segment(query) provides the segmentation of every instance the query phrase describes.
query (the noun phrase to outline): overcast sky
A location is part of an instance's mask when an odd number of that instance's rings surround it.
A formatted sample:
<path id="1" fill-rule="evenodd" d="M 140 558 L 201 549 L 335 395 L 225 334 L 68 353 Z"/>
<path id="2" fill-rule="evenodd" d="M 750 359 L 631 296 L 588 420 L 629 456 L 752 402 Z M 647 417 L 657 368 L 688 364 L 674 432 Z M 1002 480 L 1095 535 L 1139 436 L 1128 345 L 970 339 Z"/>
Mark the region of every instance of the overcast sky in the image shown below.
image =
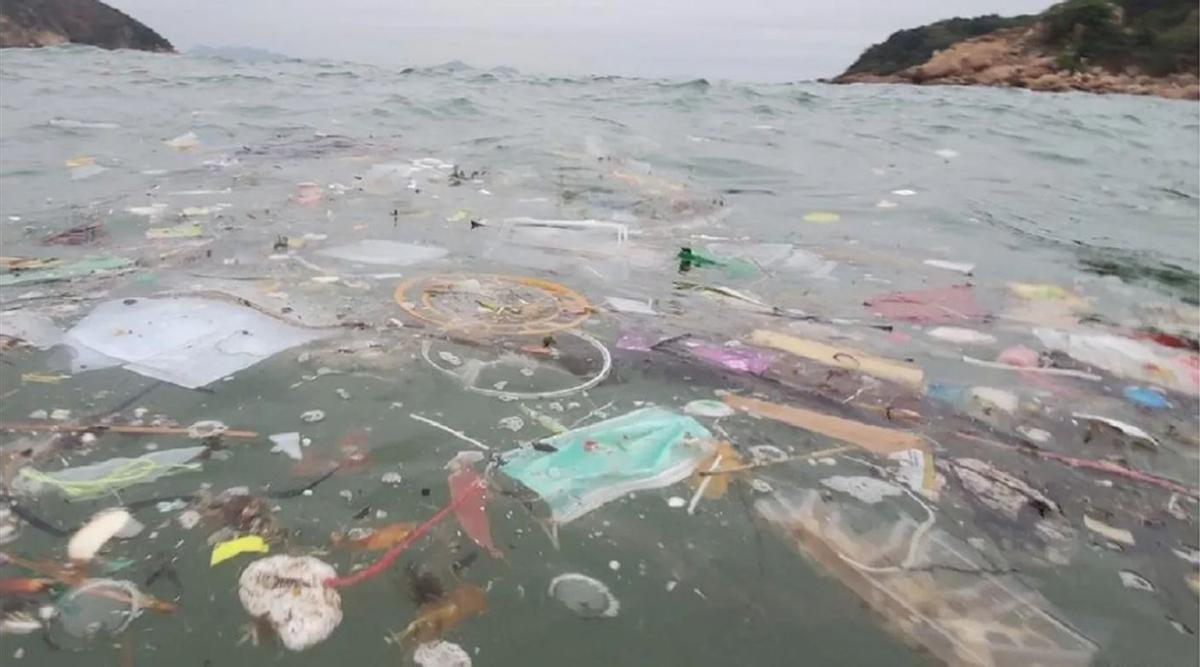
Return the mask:
<path id="1" fill-rule="evenodd" d="M 530 73 L 567 74 L 612 74 L 653 77 L 697 77 L 768 81 L 784 81 L 835 75 L 849 65 L 864 48 L 898 30 L 945 18 L 993 13 L 1010 14 L 1037 12 L 1051 4 L 1051 0 L 589 0 L 187 0 L 105 0 L 158 31 L 182 51 L 197 45 L 257 47 L 299 57 L 339 59 L 391 66 L 424 66 L 457 59 L 478 67 L 511 66 Z"/>

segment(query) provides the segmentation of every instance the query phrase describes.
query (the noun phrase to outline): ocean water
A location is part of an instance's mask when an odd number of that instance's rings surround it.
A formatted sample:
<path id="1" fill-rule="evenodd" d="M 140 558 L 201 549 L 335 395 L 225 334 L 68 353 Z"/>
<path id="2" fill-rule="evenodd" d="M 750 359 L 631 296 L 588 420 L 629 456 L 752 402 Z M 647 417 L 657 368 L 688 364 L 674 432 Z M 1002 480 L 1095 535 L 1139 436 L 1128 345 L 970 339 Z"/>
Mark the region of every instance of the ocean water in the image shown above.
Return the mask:
<path id="1" fill-rule="evenodd" d="M 1195 499 L 957 438 L 965 423 L 1010 442 L 1029 425 L 1048 431 L 1053 452 L 1097 460 L 1114 459 L 1197 488 L 1196 391 L 1166 385 L 1167 409 L 1137 408 L 1121 392 L 1140 382 L 1054 355 L 1032 331 L 1039 326 L 1064 328 L 1062 303 L 1030 315 L 1015 308 L 1010 283 L 1056 284 L 1086 305 L 1068 308 L 1072 330 L 1126 336 L 1153 330 L 1195 340 L 1200 284 L 1200 108 L 1188 102 L 1003 90 L 547 77 L 453 66 L 405 71 L 325 61 L 238 62 L 72 48 L 4 51 L 0 58 L 0 239 L 5 257 L 131 259 L 129 271 L 0 287 L 4 316 L 33 311 L 68 329 L 105 300 L 151 297 L 232 298 L 324 336 L 194 390 L 121 368 L 79 371 L 64 348 L 7 350 L 0 370 L 3 422 L 28 422 L 37 411 L 70 410 L 69 421 L 184 425 L 210 418 L 263 436 L 229 446 L 193 470 L 81 502 L 43 494 L 20 501 L 57 526 L 74 526 L 102 507 L 244 485 L 257 496 L 302 485 L 340 464 L 311 494 L 269 501 L 287 536 L 271 552 L 318 555 L 344 572 L 374 556 L 331 547 L 330 532 L 426 518 L 446 502 L 446 462 L 470 445 L 410 417 L 424 415 L 503 451 L 550 435 L 528 409 L 570 426 L 654 404 L 672 408 L 731 391 L 915 432 L 934 443 L 939 463 L 978 457 L 1027 481 L 1061 506 L 1058 538 L 1031 539 L 1029 509 L 1009 517 L 976 497 L 950 468 L 936 507 L 935 529 L 982 552 L 1009 585 L 1033 592 L 1065 638 L 1045 664 L 1195 664 L 1198 620 L 1189 554 L 1195 551 Z M 820 482 L 831 475 L 888 475 L 888 459 L 853 453 L 753 470 L 692 514 L 676 506 L 694 494 L 685 483 L 628 494 L 558 528 L 556 544 L 537 509 L 500 493 L 489 497 L 491 529 L 503 558 L 482 554 L 447 522 L 401 559 L 440 572 L 448 588 L 469 582 L 487 590 L 488 611 L 445 631 L 481 665 L 935 664 L 946 657 L 904 623 L 928 610 L 882 613 L 847 573 L 772 523 L 763 503 L 806 489 L 824 489 L 825 502 L 857 503 Z M 119 638 L 68 638 L 52 623 L 48 635 L 0 636 L 0 653 L 40 665 L 118 664 L 412 664 L 412 646 L 384 641 L 417 614 L 400 563 L 372 583 L 342 590 L 343 621 L 331 638 L 304 653 L 238 643 L 247 617 L 237 599 L 238 574 L 254 555 L 209 567 L 211 523 L 189 530 L 142 501 L 143 535 L 110 546 L 114 574 L 180 606 L 174 614 L 142 613 Z M 613 357 L 609 376 L 586 391 L 524 401 L 469 391 L 454 376 L 465 359 L 505 360 L 487 329 L 470 329 L 449 342 L 437 324 L 405 313 L 399 283 L 436 273 L 526 275 L 563 284 L 592 303 L 582 337 L 556 331 L 563 368 L 501 363 L 475 384 L 494 393 L 567 389 L 602 366 L 589 338 Z M 926 390 L 898 393 L 854 372 L 849 379 L 811 362 L 761 377 L 619 342 L 632 333 L 654 340 L 685 336 L 735 350 L 758 329 L 771 329 L 912 363 L 924 369 Z M 863 304 L 879 294 L 966 284 L 984 315 L 963 324 L 995 338 L 970 350 L 930 337 L 929 322 L 880 318 Z M 703 422 L 751 461 L 751 448 L 770 445 L 793 457 L 838 443 L 774 421 L 737 415 Z M 129 437 L 110 433 L 31 465 L 47 471 L 191 443 L 183 436 Z M 552 578 L 573 571 L 603 580 L 621 603 L 614 618 L 579 618 L 547 592 Z M 1088 381 L 988 369 L 962 362 L 963 353 L 989 359 L 1017 344 L 1101 377 Z M 1158 448 L 1087 436 L 1072 412 L 1103 414 L 1149 430 Z M 976 413 L 934 398 L 976 385 L 1017 395 L 1020 407 Z M 920 521 L 922 502 L 910 494 L 845 511 L 862 522 L 888 525 L 896 511 Z M 65 540 L 26 524 L 7 552 L 61 561 Z M 312 441 L 299 464 L 269 450 L 266 434 L 296 431 Z M 1095 537 L 1084 515 L 1133 531 L 1135 546 Z M 91 223 L 104 231 L 84 244 L 46 244 L 50 235 Z M 47 439 L 24 428 L 2 434 L 8 453 Z M 684 270 L 676 254 L 685 247 L 723 263 Z M 648 302 L 656 314 L 618 312 L 607 297 Z M 147 579 L 164 562 L 173 563 L 181 586 Z M 918 424 L 890 423 L 901 402 L 923 417 Z M 1123 586 L 1120 571 L 1138 572 L 1155 590 Z M 930 576 L 930 589 L 970 587 Z M 508 339 L 541 346 L 542 331 Z M 315 408 L 326 417 L 312 424 L 299 415 Z M 461 573 L 450 563 L 480 553 Z M 608 223 L 564 228 L 560 220 Z M 184 237 L 151 238 L 165 227 Z"/>

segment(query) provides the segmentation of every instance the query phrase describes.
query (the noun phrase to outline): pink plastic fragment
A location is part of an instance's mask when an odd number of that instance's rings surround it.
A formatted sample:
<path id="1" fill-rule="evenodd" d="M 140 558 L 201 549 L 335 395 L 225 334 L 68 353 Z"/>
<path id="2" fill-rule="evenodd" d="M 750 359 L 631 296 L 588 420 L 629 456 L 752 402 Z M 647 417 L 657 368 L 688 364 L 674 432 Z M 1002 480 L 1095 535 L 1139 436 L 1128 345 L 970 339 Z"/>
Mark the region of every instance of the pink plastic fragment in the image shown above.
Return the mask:
<path id="1" fill-rule="evenodd" d="M 462 529 L 476 544 L 496 557 L 500 557 L 500 551 L 495 547 L 490 530 L 490 526 L 485 507 L 486 499 L 486 492 L 476 492 L 475 487 L 484 485 L 484 481 L 475 471 L 468 468 L 461 468 L 451 473 L 447 480 L 451 496 L 451 504 L 455 506 L 454 513 Z M 458 500 L 473 493 L 477 493 L 477 497 L 462 502 Z"/>
<path id="2" fill-rule="evenodd" d="M 1003 350 L 998 357 L 996 361 L 1015 367 L 1035 367 L 1039 366 L 1039 354 L 1034 350 L 1024 346 L 1014 346 Z"/>
<path id="3" fill-rule="evenodd" d="M 875 313 L 887 319 L 928 323 L 951 323 L 982 318 L 986 312 L 976 303 L 971 285 L 959 285 L 954 287 L 893 293 L 870 298 L 863 303 Z"/>
<path id="4" fill-rule="evenodd" d="M 718 345 L 693 341 L 686 341 L 683 346 L 694 356 L 710 363 L 734 371 L 759 375 L 764 374 L 770 367 L 775 358 L 773 354 L 757 348 L 741 346 L 737 347 Z"/>
<path id="5" fill-rule="evenodd" d="M 657 341 L 650 335 L 637 332 L 622 332 L 617 342 L 618 349 L 631 351 L 650 352 L 653 346 Z"/>

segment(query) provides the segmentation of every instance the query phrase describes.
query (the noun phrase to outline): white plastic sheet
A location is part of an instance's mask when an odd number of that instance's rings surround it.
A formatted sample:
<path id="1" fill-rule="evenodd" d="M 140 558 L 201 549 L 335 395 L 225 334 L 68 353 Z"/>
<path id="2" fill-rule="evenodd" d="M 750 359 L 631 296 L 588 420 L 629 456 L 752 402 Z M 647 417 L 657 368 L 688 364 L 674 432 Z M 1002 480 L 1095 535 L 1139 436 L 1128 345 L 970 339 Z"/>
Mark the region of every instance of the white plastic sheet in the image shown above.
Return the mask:
<path id="1" fill-rule="evenodd" d="M 139 374 L 190 388 L 201 387 L 253 365 L 281 351 L 323 337 L 324 333 L 292 326 L 249 308 L 220 301 L 191 298 L 171 299 L 134 299 L 109 301 L 101 304 L 66 333 L 63 342 L 73 348 L 73 372 L 120 366 Z"/>

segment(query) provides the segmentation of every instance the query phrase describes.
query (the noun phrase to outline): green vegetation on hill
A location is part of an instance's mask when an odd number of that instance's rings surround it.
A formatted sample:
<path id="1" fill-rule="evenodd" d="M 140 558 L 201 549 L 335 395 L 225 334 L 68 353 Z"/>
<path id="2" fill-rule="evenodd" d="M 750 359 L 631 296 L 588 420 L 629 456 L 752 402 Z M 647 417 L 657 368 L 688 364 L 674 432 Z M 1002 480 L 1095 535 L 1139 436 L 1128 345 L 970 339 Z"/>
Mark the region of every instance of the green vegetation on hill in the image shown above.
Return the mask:
<path id="1" fill-rule="evenodd" d="M 1095 64 L 1114 71 L 1133 65 L 1153 75 L 1196 70 L 1200 61 L 1200 7 L 1195 0 L 1067 0 L 1052 6 L 1041 14 L 1008 18 L 990 15 L 968 19 L 955 18 L 896 32 L 885 41 L 867 49 L 844 74 L 865 73 L 887 75 L 924 63 L 938 50 L 944 49 L 957 42 L 1003 29 L 1041 24 L 1040 39 L 1046 51 L 1054 55 L 1063 69 L 1078 69 Z"/>
<path id="2" fill-rule="evenodd" d="M 1030 15 L 1007 18 L 992 14 L 971 18 L 954 18 L 936 22 L 925 26 L 894 32 L 885 42 L 869 47 L 844 74 L 864 73 L 887 75 L 925 63 L 936 51 L 944 49 L 957 42 L 990 33 L 1000 29 L 1029 26 L 1038 18 Z"/>
<path id="3" fill-rule="evenodd" d="M 1060 64 L 1065 68 L 1076 69 L 1085 64 L 1100 65 L 1110 69 L 1120 69 L 1132 65 L 1157 75 L 1196 70 L 1200 53 L 1200 11 L 1195 0 L 1068 0 L 1049 8 L 1042 16 L 1045 44 L 1057 52 Z"/>

